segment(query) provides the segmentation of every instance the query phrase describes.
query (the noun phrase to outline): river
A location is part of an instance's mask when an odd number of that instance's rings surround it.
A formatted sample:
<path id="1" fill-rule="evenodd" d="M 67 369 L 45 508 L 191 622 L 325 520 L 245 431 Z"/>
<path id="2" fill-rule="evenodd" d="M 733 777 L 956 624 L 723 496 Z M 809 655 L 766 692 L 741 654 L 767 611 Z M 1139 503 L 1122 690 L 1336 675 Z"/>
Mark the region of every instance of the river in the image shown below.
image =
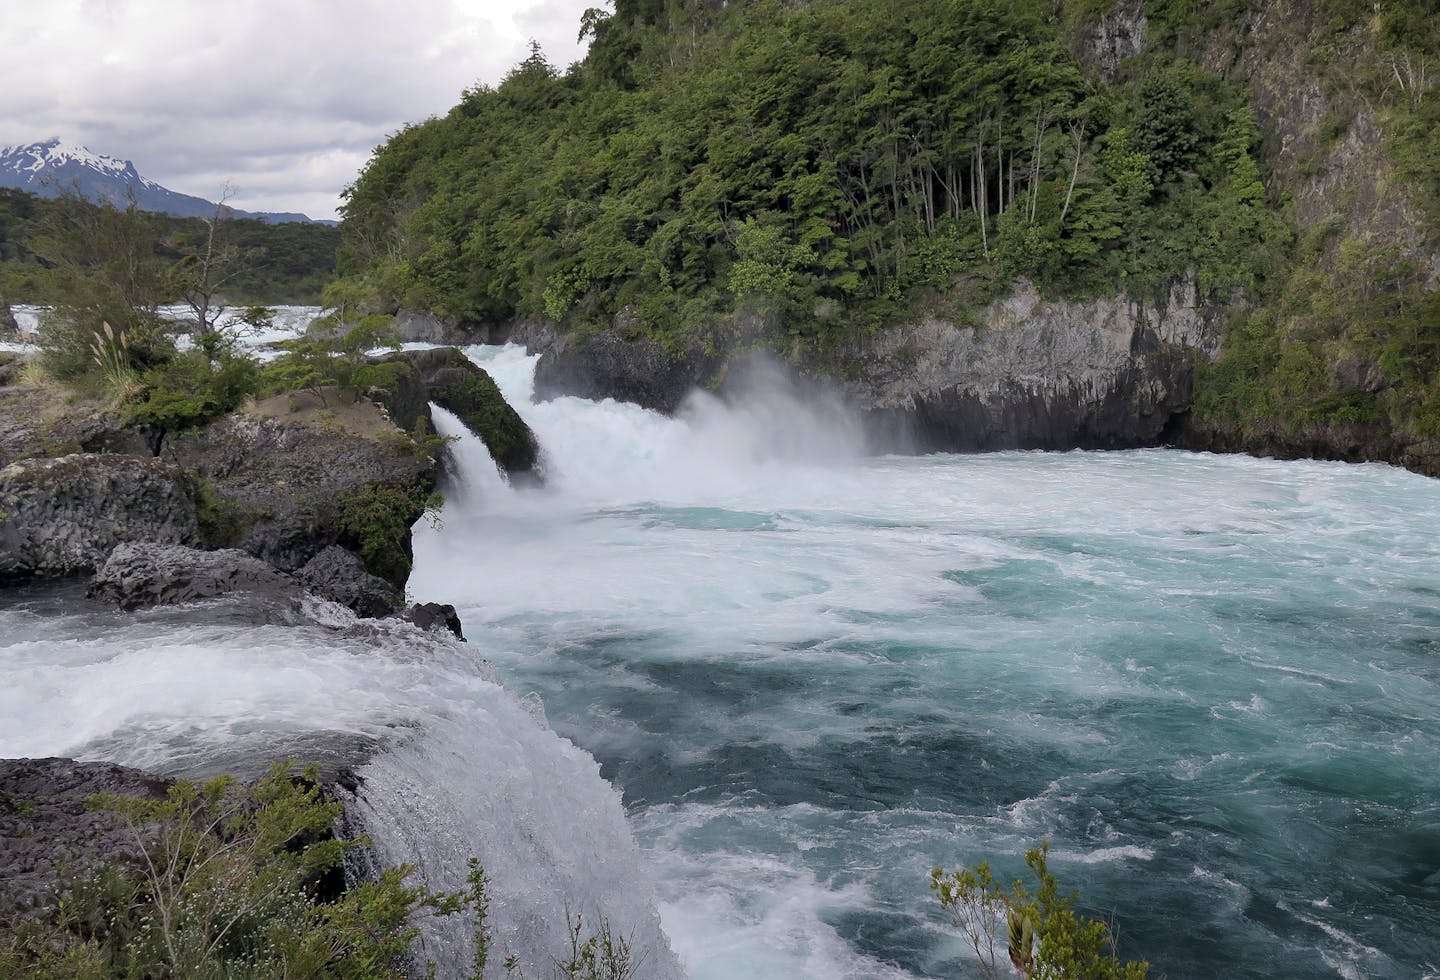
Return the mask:
<path id="1" fill-rule="evenodd" d="M 516 347 L 471 348 L 535 430 L 545 453 L 546 487 L 511 490 L 476 443 L 439 412 L 460 472 L 437 524 L 417 524 L 413 596 L 459 606 L 468 646 L 393 627 L 250 626 L 186 609 L 119 616 L 21 594 L 0 608 L 0 755 L 69 754 L 181 771 L 249 741 L 306 732 L 343 733 L 383 747 L 369 767 L 372 817 L 386 855 L 452 865 L 471 852 L 498 866 L 502 939 L 535 950 L 554 940 L 540 922 L 571 902 L 639 936 L 651 976 L 673 970 L 659 927 L 692 978 L 948 977 L 968 973 L 967 946 L 928 893 L 928 871 L 988 859 L 1008 878 L 1021 874 L 1024 849 L 1049 840 L 1052 872 L 1118 930 L 1121 951 L 1168 977 L 1440 976 L 1440 550 L 1440 483 L 1391 468 L 1146 451 L 867 457 L 845 411 L 764 379 L 731 405 L 701 394 L 674 420 L 616 402 L 529 399 L 535 359 Z"/>

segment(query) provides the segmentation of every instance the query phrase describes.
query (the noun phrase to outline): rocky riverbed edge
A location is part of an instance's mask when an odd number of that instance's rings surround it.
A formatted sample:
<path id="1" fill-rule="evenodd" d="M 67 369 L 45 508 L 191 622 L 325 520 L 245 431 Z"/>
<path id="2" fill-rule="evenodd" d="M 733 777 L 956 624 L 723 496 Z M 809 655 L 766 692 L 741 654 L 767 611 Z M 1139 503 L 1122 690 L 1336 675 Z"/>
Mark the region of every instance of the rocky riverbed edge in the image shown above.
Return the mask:
<path id="1" fill-rule="evenodd" d="M 252 405 L 189 433 L 156 434 L 127 423 L 123 413 L 50 385 L 28 382 L 13 358 L 0 375 L 0 587 L 59 588 L 65 607 L 85 600 L 124 610 L 212 601 L 238 603 L 267 620 L 343 626 L 349 615 L 315 616 L 315 600 L 342 605 L 358 618 L 397 618 L 465 640 L 453 606 L 405 600 L 404 586 L 411 562 L 409 527 L 427 508 L 445 467 L 444 443 L 434 437 L 431 402 L 451 411 L 488 445 L 500 467 L 514 480 L 539 481 L 541 457 L 535 438 L 486 373 L 453 347 L 387 355 L 405 366 L 387 386 L 351 403 L 301 391 Z M 174 779 L 109 763 L 52 758 L 0 761 L 0 924 L 49 915 L 73 882 L 111 863 L 141 863 L 147 839 L 118 814 L 91 805 L 97 794 L 163 799 Z M 375 748 L 350 741 L 324 754 L 324 791 L 348 807 L 337 833 L 359 835 L 354 808 L 357 770 Z M 314 747 L 276 746 L 272 753 L 227 761 L 226 769 L 252 779 L 283 754 L 314 758 Z M 372 880 L 379 871 L 361 848 L 346 863 L 352 880 Z M 75 582 L 88 582 L 83 600 Z"/>

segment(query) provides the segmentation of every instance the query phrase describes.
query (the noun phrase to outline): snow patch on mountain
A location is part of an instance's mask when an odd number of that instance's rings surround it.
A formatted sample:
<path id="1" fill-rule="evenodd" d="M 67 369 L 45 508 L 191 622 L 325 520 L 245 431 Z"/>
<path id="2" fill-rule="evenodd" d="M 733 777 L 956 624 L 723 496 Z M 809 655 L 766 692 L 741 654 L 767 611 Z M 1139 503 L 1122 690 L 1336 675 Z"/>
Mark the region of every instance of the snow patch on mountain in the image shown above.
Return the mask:
<path id="1" fill-rule="evenodd" d="M 172 191 L 140 174 L 131 161 L 117 159 L 55 137 L 44 141 L 0 148 L 0 186 L 24 190 L 42 197 L 54 197 L 73 191 L 92 201 L 123 207 L 133 201 L 141 209 L 184 217 L 208 216 L 215 213 L 216 204 L 205 199 Z M 255 218 L 272 222 L 310 221 L 306 215 L 295 213 L 270 213 L 235 210 L 235 216 Z"/>

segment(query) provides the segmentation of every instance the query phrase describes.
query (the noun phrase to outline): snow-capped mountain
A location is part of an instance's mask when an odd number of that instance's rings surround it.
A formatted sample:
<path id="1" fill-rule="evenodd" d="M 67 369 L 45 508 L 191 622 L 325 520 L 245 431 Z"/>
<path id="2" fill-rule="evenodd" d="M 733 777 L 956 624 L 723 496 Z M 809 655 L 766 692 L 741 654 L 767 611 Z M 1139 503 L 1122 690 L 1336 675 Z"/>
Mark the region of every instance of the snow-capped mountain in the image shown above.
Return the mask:
<path id="1" fill-rule="evenodd" d="M 132 197 L 139 208 L 177 216 L 208 216 L 214 213 L 215 204 L 204 199 L 172 191 L 138 173 L 133 163 L 95 153 L 86 148 L 53 138 L 42 142 L 0 148 L 0 187 L 18 188 L 44 197 L 55 197 L 73 189 L 89 200 L 126 207 Z M 276 222 L 310 221 L 304 214 L 247 212 L 236 209 L 235 215 Z"/>

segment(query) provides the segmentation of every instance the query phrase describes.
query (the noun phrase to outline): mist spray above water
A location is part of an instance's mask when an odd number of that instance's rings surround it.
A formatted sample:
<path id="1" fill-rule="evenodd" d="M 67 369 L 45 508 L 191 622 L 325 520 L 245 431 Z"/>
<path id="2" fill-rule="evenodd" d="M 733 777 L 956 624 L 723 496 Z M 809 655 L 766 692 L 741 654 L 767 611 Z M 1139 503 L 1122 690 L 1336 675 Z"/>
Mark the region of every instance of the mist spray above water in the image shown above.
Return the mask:
<path id="1" fill-rule="evenodd" d="M 1164 976 L 1414 976 L 1440 972 L 1434 851 L 1425 843 L 1440 788 L 1433 762 L 1440 744 L 1424 722 L 1440 713 L 1430 636 L 1440 625 L 1440 548 L 1428 528 L 1440 485 L 1398 470 L 1151 452 L 865 458 L 853 421 L 783 381 L 693 397 L 674 419 L 615 402 L 530 401 L 532 358 L 515 348 L 471 349 L 539 436 L 549 482 L 545 490 L 483 494 L 446 512 L 444 533 L 417 532 L 416 591 L 459 605 L 469 634 L 516 690 L 539 692 L 554 728 L 588 750 L 623 794 L 631 824 L 658 882 L 662 920 L 690 976 L 711 980 L 763 977 L 951 977 L 966 970 L 966 951 L 924 887 L 929 868 L 990 858 L 1003 878 L 1019 875 L 1024 848 L 1051 840 L 1051 871 L 1119 926 L 1123 955 L 1149 958 Z"/>

